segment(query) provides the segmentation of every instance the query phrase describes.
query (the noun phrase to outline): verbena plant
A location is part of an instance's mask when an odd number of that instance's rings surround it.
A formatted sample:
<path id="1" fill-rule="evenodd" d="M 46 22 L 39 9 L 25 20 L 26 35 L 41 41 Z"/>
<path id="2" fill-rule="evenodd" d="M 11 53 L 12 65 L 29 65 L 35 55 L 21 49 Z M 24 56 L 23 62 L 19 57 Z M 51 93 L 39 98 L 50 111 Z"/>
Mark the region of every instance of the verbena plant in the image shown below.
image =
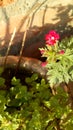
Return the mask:
<path id="1" fill-rule="evenodd" d="M 51 31 L 47 34 L 45 36 L 46 43 L 45 48 L 40 48 L 41 53 L 43 57 L 46 57 L 46 62 L 41 64 L 45 66 L 46 66 L 48 71 L 47 74 L 47 78 L 50 84 L 50 86 L 52 86 L 56 84 L 59 84 L 63 82 L 67 84 L 70 82 L 68 81 L 73 81 L 73 40 L 72 36 L 70 39 L 67 39 L 67 38 L 63 40 L 60 43 L 59 41 L 60 37 L 59 34 L 58 34 L 53 30 Z"/>
<path id="2" fill-rule="evenodd" d="M 53 32 L 48 33 L 45 38 L 46 38 L 46 44 L 45 48 L 41 48 L 40 50 L 44 57 L 45 55 L 46 59 L 45 63 L 42 63 L 42 65 L 46 65 L 43 67 L 47 67 L 47 78 L 46 80 L 42 78 L 40 80 L 37 74 L 34 74 L 30 77 L 26 77 L 24 80 L 25 84 L 23 86 L 20 79 L 16 79 L 16 77 L 13 77 L 11 80 L 11 85 L 9 89 L 6 89 L 5 79 L 1 76 L 2 71 L 2 67 L 0 70 L 0 130 L 73 130 L 73 110 L 71 109 L 71 105 L 69 99 L 69 95 L 60 87 L 60 83 L 64 82 L 68 84 L 69 81 L 73 79 L 72 72 L 72 64 L 73 60 L 72 55 L 72 48 L 73 38 L 65 40 L 64 39 L 61 43 L 57 40 L 59 40 L 59 33 L 58 35 L 55 31 L 51 31 Z M 56 92 L 53 94 L 51 90 L 53 89 L 50 89 L 56 85 L 57 83 Z"/>

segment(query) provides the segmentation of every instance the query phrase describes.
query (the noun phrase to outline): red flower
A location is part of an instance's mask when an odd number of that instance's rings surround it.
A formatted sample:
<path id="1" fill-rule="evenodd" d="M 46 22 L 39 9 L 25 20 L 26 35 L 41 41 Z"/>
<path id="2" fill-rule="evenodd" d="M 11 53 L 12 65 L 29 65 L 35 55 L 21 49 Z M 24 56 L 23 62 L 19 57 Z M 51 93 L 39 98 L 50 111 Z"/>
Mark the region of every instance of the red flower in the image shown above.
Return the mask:
<path id="1" fill-rule="evenodd" d="M 42 67 L 45 67 L 47 63 L 48 62 L 43 62 L 41 63 Z"/>
<path id="2" fill-rule="evenodd" d="M 60 50 L 59 54 L 64 54 L 65 53 L 64 50 Z"/>
<path id="3" fill-rule="evenodd" d="M 40 49 L 40 53 L 43 54 L 44 54 L 45 50 L 44 49 Z"/>
<path id="4" fill-rule="evenodd" d="M 60 37 L 58 33 L 55 32 L 57 31 L 52 30 L 47 34 L 45 36 L 46 44 L 51 45 L 57 44 L 56 43 L 60 38 Z"/>

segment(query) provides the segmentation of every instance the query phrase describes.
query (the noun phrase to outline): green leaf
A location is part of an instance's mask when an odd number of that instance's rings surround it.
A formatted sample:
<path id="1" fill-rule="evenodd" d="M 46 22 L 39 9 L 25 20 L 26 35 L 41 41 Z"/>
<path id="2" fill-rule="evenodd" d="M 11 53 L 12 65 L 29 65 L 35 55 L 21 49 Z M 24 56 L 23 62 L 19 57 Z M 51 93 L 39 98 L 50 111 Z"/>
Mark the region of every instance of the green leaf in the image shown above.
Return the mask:
<path id="1" fill-rule="evenodd" d="M 38 79 L 38 73 L 37 75 L 36 73 L 31 76 L 31 81 L 34 81 Z"/>
<path id="2" fill-rule="evenodd" d="M 5 79 L 1 77 L 0 78 L 0 85 L 1 87 L 4 86 L 5 82 Z"/>
<path id="3" fill-rule="evenodd" d="M 0 67 L 0 75 L 3 73 L 4 69 L 3 67 Z"/>
<path id="4" fill-rule="evenodd" d="M 73 130 L 73 124 L 71 125 L 72 124 L 68 124 L 66 128 L 66 130 Z"/>
<path id="5" fill-rule="evenodd" d="M 11 84 L 15 86 L 20 84 L 20 79 L 16 79 L 16 77 L 13 77 L 11 83 Z"/>
<path id="6" fill-rule="evenodd" d="M 25 81 L 27 84 L 31 84 L 32 80 L 31 82 L 31 78 L 27 77 L 25 80 Z"/>

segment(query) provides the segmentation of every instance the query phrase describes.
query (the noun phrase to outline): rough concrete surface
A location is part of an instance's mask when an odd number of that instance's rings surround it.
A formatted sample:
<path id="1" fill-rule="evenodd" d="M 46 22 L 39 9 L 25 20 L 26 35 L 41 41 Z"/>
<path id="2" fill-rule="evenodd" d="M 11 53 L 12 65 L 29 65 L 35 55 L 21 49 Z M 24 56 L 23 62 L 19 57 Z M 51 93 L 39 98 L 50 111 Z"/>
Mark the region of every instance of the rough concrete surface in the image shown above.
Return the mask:
<path id="1" fill-rule="evenodd" d="M 6 20 L 13 16 L 16 16 L 20 14 L 23 15 L 21 14 L 25 15 L 25 14 L 36 2 L 36 0 L 31 0 L 33 1 L 29 0 L 14 0 L 16 1 L 3 7 L 0 7 L 0 21 L 3 20 L 8 21 Z M 73 0 L 62 0 L 64 1 L 60 0 L 46 0 L 46 1 L 44 5 L 43 6 L 44 8 L 47 4 L 47 7 L 51 8 L 54 7 L 64 6 L 73 5 Z M 37 0 L 38 3 L 41 3 L 45 1 L 45 0 Z"/>
<path id="2" fill-rule="evenodd" d="M 32 0 L 32 3 L 31 0 L 14 0 L 16 1 L 11 4 L 5 5 L 7 6 L 0 7 L 0 42 L 3 46 L 4 43 L 9 41 L 12 33 L 13 33 L 14 28 L 16 27 L 16 30 L 15 41 L 19 42 L 18 41 L 22 40 L 23 34 L 25 30 L 28 30 L 28 35 L 26 36 L 30 38 L 34 33 L 34 35 L 39 33 L 43 30 L 42 28 L 43 26 L 46 31 L 46 32 L 51 29 L 55 29 L 62 34 L 63 33 L 73 34 L 73 4 L 73 0 L 40 0 Z M 32 10 L 33 5 L 34 5 L 37 3 L 40 8 L 40 5 L 43 1 L 43 3 L 40 9 L 35 6 L 35 10 Z M 27 12 L 30 12 L 31 14 L 29 18 L 28 16 L 26 21 L 26 14 L 30 14 Z M 27 28 L 27 24 L 29 21 L 29 25 Z"/>

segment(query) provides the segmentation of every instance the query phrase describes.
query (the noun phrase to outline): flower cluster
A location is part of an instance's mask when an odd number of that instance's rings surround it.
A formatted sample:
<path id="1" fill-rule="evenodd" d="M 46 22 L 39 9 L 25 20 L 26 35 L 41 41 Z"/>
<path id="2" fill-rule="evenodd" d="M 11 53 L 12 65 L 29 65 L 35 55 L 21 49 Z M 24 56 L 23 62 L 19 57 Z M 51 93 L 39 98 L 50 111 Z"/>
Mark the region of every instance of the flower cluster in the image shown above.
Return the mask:
<path id="1" fill-rule="evenodd" d="M 55 61 L 56 63 L 57 59 L 57 55 L 60 54 L 58 55 L 63 54 L 64 54 L 64 50 L 60 50 L 58 45 L 60 37 L 60 36 L 56 31 L 52 30 L 50 31 L 45 35 L 46 47 L 44 48 L 40 48 L 40 52 L 42 55 L 42 56 L 47 58 L 46 62 L 44 62 L 43 61 L 42 66 L 46 66 L 47 63 L 51 61 Z"/>
<path id="2" fill-rule="evenodd" d="M 59 34 L 56 33 L 56 31 L 52 30 L 50 32 L 45 35 L 46 44 L 51 45 L 55 45 L 56 43 L 60 38 Z"/>

